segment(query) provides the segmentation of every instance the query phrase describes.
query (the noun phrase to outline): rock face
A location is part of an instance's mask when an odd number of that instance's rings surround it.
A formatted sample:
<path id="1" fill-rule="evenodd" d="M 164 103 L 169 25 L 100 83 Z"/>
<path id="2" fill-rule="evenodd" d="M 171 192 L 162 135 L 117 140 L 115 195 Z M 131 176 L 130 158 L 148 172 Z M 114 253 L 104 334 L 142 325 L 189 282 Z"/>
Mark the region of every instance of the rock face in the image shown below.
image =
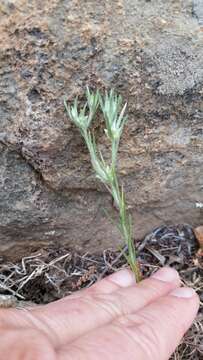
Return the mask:
<path id="1" fill-rule="evenodd" d="M 93 88 L 115 88 L 128 102 L 129 119 L 121 143 L 119 159 L 119 172 L 126 191 L 134 223 L 135 238 L 139 238 L 154 227 L 166 223 L 189 223 L 197 226 L 202 220 L 201 209 L 196 209 L 195 203 L 203 200 L 203 30 L 197 15 L 198 9 L 190 0 L 181 1 L 143 0 L 82 1 L 78 0 L 34 0 L 30 2 L 23 0 L 3 0 L 0 5 L 0 206 L 0 244 L 1 254 L 11 255 L 24 253 L 28 254 L 32 247 L 55 243 L 95 250 L 117 245 L 121 237 L 103 213 L 104 208 L 116 215 L 110 197 L 94 177 L 90 166 L 88 154 L 78 132 L 66 117 L 63 106 L 63 97 L 72 101 L 77 94 L 81 100 L 86 84 Z M 108 149 L 103 135 L 102 122 L 95 125 L 95 132 L 104 152 Z"/>

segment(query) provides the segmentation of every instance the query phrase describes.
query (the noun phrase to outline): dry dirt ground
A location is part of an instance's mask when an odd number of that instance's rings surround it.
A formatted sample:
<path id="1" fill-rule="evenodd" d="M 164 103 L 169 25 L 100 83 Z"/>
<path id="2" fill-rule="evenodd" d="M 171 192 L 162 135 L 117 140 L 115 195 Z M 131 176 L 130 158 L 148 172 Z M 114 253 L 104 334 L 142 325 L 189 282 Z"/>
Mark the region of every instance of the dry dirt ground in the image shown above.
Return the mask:
<path id="1" fill-rule="evenodd" d="M 126 266 L 125 259 L 121 253 L 108 249 L 100 253 L 91 254 L 89 253 L 76 253 L 70 249 L 53 247 L 51 248 L 43 248 L 39 251 L 34 253 L 30 256 L 22 258 L 19 262 L 14 263 L 10 262 L 6 262 L 2 257 L 0 260 L 0 290 L 1 294 L 14 295 L 18 303 L 30 301 L 38 304 L 51 302 L 74 292 L 81 288 L 88 287 L 103 277 L 121 268 Z M 201 301 L 201 305 L 199 313 L 192 327 L 186 335 L 178 349 L 173 355 L 172 360 L 200 360 L 203 355 L 203 263 L 203 258 L 192 228 L 188 225 L 180 225 L 176 226 L 164 226 L 157 228 L 138 243 L 138 253 L 143 277 L 147 276 L 165 264 L 176 268 L 179 272 L 183 283 L 196 289 L 200 296 Z"/>

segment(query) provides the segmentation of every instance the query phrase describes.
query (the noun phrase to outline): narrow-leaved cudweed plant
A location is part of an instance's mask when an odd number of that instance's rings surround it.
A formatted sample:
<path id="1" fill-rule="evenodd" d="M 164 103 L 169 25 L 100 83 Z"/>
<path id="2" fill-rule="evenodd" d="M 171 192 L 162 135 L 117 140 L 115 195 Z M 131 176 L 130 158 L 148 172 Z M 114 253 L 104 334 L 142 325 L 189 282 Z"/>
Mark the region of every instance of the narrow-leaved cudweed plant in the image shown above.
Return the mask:
<path id="1" fill-rule="evenodd" d="M 79 108 L 77 97 L 72 105 L 68 105 L 66 101 L 64 101 L 65 108 L 70 119 L 78 128 L 85 142 L 89 152 L 92 165 L 97 177 L 105 186 L 112 196 L 119 213 L 119 220 L 118 227 L 127 246 L 127 251 L 124 255 L 134 274 L 137 282 L 141 280 L 141 278 L 132 232 L 132 222 L 130 214 L 127 212 L 125 196 L 123 187 L 119 185 L 116 167 L 119 144 L 122 133 L 127 117 L 125 114 L 127 103 L 122 108 L 122 97 L 118 95 L 112 90 L 103 96 L 97 91 L 92 93 L 87 87 L 86 94 L 86 104 L 81 108 Z M 98 149 L 93 132 L 91 129 L 91 124 L 96 113 L 99 107 L 101 108 L 105 123 L 105 133 L 110 143 L 111 159 L 109 165 L 104 159 L 102 153 Z"/>

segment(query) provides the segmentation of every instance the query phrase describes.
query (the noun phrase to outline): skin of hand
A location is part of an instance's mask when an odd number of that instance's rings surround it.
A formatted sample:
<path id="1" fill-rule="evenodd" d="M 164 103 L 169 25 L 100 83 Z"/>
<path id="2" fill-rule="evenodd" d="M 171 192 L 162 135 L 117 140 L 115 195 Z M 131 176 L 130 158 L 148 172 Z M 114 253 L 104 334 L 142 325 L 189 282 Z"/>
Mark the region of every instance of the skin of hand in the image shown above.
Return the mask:
<path id="1" fill-rule="evenodd" d="M 180 281 L 177 271 L 166 267 L 161 269 L 150 277 L 136 284 L 133 275 L 130 270 L 124 269 L 109 276 L 87 289 L 82 290 L 72 295 L 50 304 L 22 310 L 14 309 L 0 309 L 0 359 L 19 360 L 121 360 L 168 360 L 173 352 L 192 323 L 197 313 L 199 305 L 198 297 L 193 289 L 180 287 Z"/>

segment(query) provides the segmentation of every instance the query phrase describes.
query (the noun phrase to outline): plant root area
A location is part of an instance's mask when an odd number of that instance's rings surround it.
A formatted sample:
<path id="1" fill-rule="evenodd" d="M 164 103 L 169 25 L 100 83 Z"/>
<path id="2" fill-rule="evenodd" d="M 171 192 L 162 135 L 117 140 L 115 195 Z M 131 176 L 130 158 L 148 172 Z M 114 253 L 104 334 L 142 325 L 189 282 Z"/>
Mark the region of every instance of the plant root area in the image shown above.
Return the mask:
<path id="1" fill-rule="evenodd" d="M 88 287 L 100 279 L 122 268 L 127 266 L 123 255 L 125 247 L 121 253 L 111 249 L 107 249 L 101 253 L 77 253 L 72 250 L 65 248 L 54 247 L 43 249 L 28 256 L 23 258 L 17 263 L 7 262 L 3 259 L 0 259 L 0 294 L 5 295 L 13 295 L 20 302 L 31 302 L 37 304 L 45 304 L 71 294 L 76 291 L 82 288 Z M 199 294 L 201 301 L 200 309 L 196 319 L 193 325 L 184 338 L 171 359 L 176 360 L 198 360 L 203 357 L 203 251 L 199 249 L 198 243 L 192 228 L 188 225 L 179 225 L 175 226 L 162 226 L 155 229 L 142 240 L 137 242 L 138 256 L 143 277 L 147 277 L 161 267 L 167 265 L 172 267 L 178 270 L 182 280 L 183 284 L 193 287 Z"/>

